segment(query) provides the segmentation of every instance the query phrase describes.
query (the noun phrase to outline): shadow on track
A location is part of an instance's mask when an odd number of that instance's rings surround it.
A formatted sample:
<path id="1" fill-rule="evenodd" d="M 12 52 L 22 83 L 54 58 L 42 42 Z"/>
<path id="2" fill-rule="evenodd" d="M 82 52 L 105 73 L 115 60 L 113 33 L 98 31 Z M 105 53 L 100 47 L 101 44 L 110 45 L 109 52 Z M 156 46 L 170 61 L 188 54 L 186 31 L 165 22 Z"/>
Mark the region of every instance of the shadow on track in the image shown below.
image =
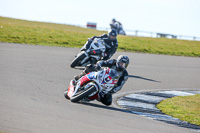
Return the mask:
<path id="1" fill-rule="evenodd" d="M 136 78 L 145 80 L 155 82 L 161 83 L 162 82 L 158 81 L 151 79 L 146 78 L 139 76 L 133 75 L 129 75 L 130 78 Z"/>
<path id="2" fill-rule="evenodd" d="M 185 128 L 193 130 L 199 132 L 200 130 L 200 126 L 193 124 L 187 123 L 189 122 L 183 122 L 185 121 L 181 122 L 182 121 L 178 122 L 168 121 L 160 119 L 153 119 L 155 120 L 165 122 L 165 123 L 174 125 Z M 94 107 L 99 108 L 111 110 L 116 111 L 127 113 L 134 114 L 136 114 L 128 110 L 125 110 L 109 106 L 101 105 L 93 103 L 84 103 L 80 102 L 77 104 L 81 104 Z"/>
<path id="3" fill-rule="evenodd" d="M 116 111 L 128 113 L 131 113 L 132 114 L 130 111 L 117 108 L 109 106 L 103 105 L 104 104 L 101 105 L 93 103 L 86 103 L 80 102 L 77 104 L 81 104 L 94 107 L 99 108 L 111 110 Z"/>

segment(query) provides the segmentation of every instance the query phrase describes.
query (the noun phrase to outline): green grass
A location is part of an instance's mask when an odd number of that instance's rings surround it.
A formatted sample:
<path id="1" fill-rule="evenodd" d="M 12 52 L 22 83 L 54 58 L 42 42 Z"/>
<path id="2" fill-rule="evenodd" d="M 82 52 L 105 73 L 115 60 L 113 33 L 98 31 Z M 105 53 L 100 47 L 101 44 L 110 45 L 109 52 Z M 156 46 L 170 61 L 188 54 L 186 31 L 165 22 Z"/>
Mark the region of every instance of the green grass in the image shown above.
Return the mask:
<path id="1" fill-rule="evenodd" d="M 0 133 L 7 133 L 5 132 L 1 132 L 0 130 Z"/>
<path id="2" fill-rule="evenodd" d="M 58 24 L 39 22 L 28 21 L 8 18 L 4 17 L 0 17 L 0 42 L 22 43 L 23 44 L 44 45 L 49 46 L 72 47 L 76 47 L 80 48 L 88 40 L 86 39 L 95 35 L 100 35 L 107 32 L 105 31 L 99 31 L 92 29 L 88 29 L 74 26 Z M 189 56 L 193 56 L 200 57 L 200 41 L 194 41 L 182 40 L 162 38 L 153 38 L 143 37 L 125 36 L 119 35 L 118 38 L 119 45 L 118 50 L 123 51 L 139 52 L 146 53 L 161 54 L 174 55 Z"/>
<path id="3" fill-rule="evenodd" d="M 187 121 L 193 124 L 199 125 L 200 127 L 200 94 L 196 94 L 198 95 L 186 96 L 181 96 L 170 98 L 171 99 L 166 99 L 161 102 L 157 105 L 158 109 L 159 109 L 164 113 L 184 121 Z"/>
<path id="4" fill-rule="evenodd" d="M 19 43 L 26 44 L 42 45 L 51 46 L 72 47 L 80 47 L 86 42 L 87 38 L 92 36 L 96 34 L 101 34 L 104 32 L 99 32 L 95 30 L 90 29 L 86 29 L 78 27 L 66 25 L 57 24 L 49 23 L 45 23 L 28 21 L 13 19 L 8 18 L 0 17 L 0 26 L 4 27 L 0 29 L 0 41 L 3 42 Z"/>

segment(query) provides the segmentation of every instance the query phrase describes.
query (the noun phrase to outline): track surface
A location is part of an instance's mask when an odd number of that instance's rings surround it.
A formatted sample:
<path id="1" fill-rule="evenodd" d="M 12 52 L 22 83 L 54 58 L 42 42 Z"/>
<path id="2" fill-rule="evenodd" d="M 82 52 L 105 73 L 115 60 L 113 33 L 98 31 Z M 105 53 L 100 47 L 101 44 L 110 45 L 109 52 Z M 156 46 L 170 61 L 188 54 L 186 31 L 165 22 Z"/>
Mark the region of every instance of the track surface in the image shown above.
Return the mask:
<path id="1" fill-rule="evenodd" d="M 0 131 L 12 133 L 54 133 L 73 132 L 92 133 L 96 132 L 131 133 L 187 133 L 195 132 L 188 129 L 182 128 L 174 125 L 161 122 L 146 118 L 138 115 L 132 114 L 120 109 L 113 105 L 108 107 L 103 105 L 100 103 L 95 101 L 88 104 L 76 104 L 66 100 L 63 95 L 64 90 L 68 87 L 70 79 L 75 75 L 79 74 L 82 70 L 69 68 L 69 64 L 77 53 L 79 49 L 73 48 L 51 47 L 18 44 L 0 43 Z M 159 55 L 143 54 L 118 52 L 114 56 L 114 58 L 121 54 L 125 54 L 129 56 L 130 60 L 130 64 L 128 70 L 130 77 L 129 79 L 123 88 L 119 93 L 150 91 L 165 90 L 180 90 L 183 88 L 187 90 L 200 89 L 199 77 L 200 73 L 200 58 L 199 58 Z"/>

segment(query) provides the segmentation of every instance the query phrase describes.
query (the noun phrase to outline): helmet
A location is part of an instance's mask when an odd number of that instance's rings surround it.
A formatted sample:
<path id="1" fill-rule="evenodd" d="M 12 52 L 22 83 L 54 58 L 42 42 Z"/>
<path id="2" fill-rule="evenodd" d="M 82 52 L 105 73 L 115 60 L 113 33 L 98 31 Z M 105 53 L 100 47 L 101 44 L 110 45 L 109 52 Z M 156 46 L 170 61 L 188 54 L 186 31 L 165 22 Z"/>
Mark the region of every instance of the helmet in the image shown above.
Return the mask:
<path id="1" fill-rule="evenodd" d="M 115 18 L 113 18 L 112 21 L 115 22 L 116 22 Z"/>
<path id="2" fill-rule="evenodd" d="M 129 59 L 128 56 L 122 55 L 121 55 L 117 58 L 116 67 L 117 65 L 117 69 L 122 71 L 126 69 L 129 63 Z"/>
<path id="3" fill-rule="evenodd" d="M 111 29 L 108 33 L 110 41 L 111 40 L 115 40 L 117 36 L 117 31 L 115 29 Z"/>

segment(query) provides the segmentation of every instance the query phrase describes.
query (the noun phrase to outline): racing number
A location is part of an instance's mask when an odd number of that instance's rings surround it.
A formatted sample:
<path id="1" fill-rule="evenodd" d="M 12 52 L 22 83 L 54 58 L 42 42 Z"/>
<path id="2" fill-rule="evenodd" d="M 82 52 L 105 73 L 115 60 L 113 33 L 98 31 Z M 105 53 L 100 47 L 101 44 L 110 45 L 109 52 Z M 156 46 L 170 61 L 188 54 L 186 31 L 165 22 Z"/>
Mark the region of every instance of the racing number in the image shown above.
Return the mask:
<path id="1" fill-rule="evenodd" d="M 107 83 L 111 80 L 110 76 L 109 76 L 105 78 L 105 80 Z"/>

